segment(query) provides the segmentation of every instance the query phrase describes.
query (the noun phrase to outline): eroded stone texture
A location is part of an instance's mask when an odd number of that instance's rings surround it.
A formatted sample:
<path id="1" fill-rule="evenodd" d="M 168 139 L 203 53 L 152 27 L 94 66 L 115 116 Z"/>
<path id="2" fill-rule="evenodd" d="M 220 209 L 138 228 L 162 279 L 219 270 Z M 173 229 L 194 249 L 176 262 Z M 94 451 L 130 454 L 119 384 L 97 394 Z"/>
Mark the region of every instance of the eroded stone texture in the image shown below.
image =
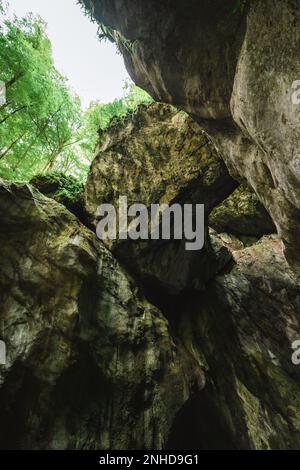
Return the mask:
<path id="1" fill-rule="evenodd" d="M 189 438 L 199 448 L 216 448 L 216 439 L 220 438 L 220 424 L 212 428 L 198 427 L 194 420 L 199 418 L 199 409 L 204 417 L 207 406 L 212 410 L 209 415 L 212 420 L 215 415 L 222 424 L 222 431 L 224 439 L 220 441 L 220 446 L 228 447 L 228 436 L 230 447 L 252 449 L 300 449 L 300 372 L 299 368 L 291 363 L 292 343 L 299 338 L 300 320 L 300 289 L 294 274 L 288 267 L 282 253 L 281 244 L 276 236 L 265 237 L 258 243 L 248 248 L 232 252 L 236 261 L 236 266 L 225 274 L 218 276 L 203 296 L 191 296 L 176 302 L 177 315 L 176 328 L 185 345 L 193 354 L 197 351 L 206 367 L 207 382 L 205 391 L 193 401 L 193 412 L 185 408 L 191 426 L 198 430 L 198 440 L 180 433 L 180 421 L 176 424 L 172 434 L 173 443 L 184 446 Z"/>
<path id="2" fill-rule="evenodd" d="M 150 210 L 150 204 L 167 204 L 180 203 L 182 208 L 185 203 L 205 205 L 205 217 L 236 188 L 237 184 L 230 176 L 224 164 L 200 127 L 185 112 L 179 112 L 171 106 L 155 103 L 148 105 L 141 105 L 135 112 L 120 120 L 116 119 L 101 135 L 95 158 L 92 163 L 86 186 L 86 204 L 92 223 L 97 224 L 96 211 L 100 204 L 110 203 L 118 210 L 118 201 L 120 196 L 127 196 L 128 206 L 134 203 L 144 204 Z M 229 260 L 230 256 L 217 257 L 210 244 L 206 223 L 205 230 L 205 247 L 202 251 L 186 251 L 185 240 L 156 240 L 138 241 L 105 240 L 105 243 L 114 253 L 145 285 L 154 284 L 170 293 L 177 293 L 186 289 L 203 289 L 205 285 Z"/>
<path id="3" fill-rule="evenodd" d="M 203 391 L 188 400 L 177 414 L 166 447 L 171 448 L 185 448 L 214 449 L 218 448 L 253 449 L 300 449 L 299 438 L 300 423 L 299 404 L 299 371 L 292 363 L 292 342 L 298 338 L 300 327 L 300 291 L 296 278 L 284 259 L 280 241 L 276 236 L 263 238 L 260 242 L 245 249 L 242 242 L 224 234 L 218 235 L 211 230 L 210 235 L 215 255 L 219 255 L 219 264 L 225 271 L 212 280 L 218 271 L 215 264 L 214 274 L 203 292 L 199 292 L 203 286 L 195 283 L 199 278 L 199 267 L 210 270 L 214 260 L 205 258 L 207 254 L 205 250 L 191 257 L 191 262 L 185 263 L 189 256 L 186 252 L 179 257 L 172 243 L 160 241 L 153 248 L 146 242 L 119 243 L 114 247 L 114 251 L 134 273 L 146 289 L 147 296 L 161 309 L 185 347 L 206 372 L 206 386 Z M 259 236 L 274 229 L 273 224 L 253 193 L 241 186 L 220 206 L 219 220 L 229 222 L 228 230 L 234 232 L 234 226 L 239 234 Z M 122 162 L 125 157 L 113 160 L 106 166 L 106 154 L 95 160 L 90 177 L 101 188 L 100 180 L 106 182 L 102 186 L 113 202 L 123 187 L 131 202 L 133 185 L 140 181 L 140 174 L 130 170 L 135 164 L 128 164 L 128 171 L 122 175 Z M 174 200 L 186 200 L 201 201 L 200 192 L 195 189 L 201 187 L 201 176 L 196 185 L 187 181 L 186 191 L 180 191 Z M 154 185 L 143 184 L 140 192 L 144 203 L 149 204 L 154 196 L 152 192 L 157 180 L 144 173 L 141 181 L 154 180 Z M 124 127 L 118 129 L 118 150 L 129 140 L 124 139 Z M 231 263 L 224 246 L 230 249 L 236 264 Z M 109 177 L 105 177 L 109 172 L 114 161 L 115 167 Z M 95 177 L 99 169 L 103 169 L 99 177 Z M 191 270 L 190 274 L 185 271 L 187 265 Z M 139 155 L 136 151 L 128 155 Z"/>
<path id="4" fill-rule="evenodd" d="M 247 23 L 247 30 L 237 68 L 231 105 L 234 119 L 240 127 L 262 152 L 261 157 L 253 161 L 253 152 L 234 157 L 234 165 L 241 171 L 245 170 L 245 176 L 270 212 L 278 227 L 278 231 L 284 242 L 287 259 L 300 272 L 299 240 L 300 236 L 300 135 L 300 104 L 293 101 L 293 84 L 299 77 L 300 17 L 299 2 L 292 0 L 280 1 L 269 0 L 257 2 L 250 11 Z M 245 161 L 240 165 L 240 160 L 244 157 Z"/>
<path id="5" fill-rule="evenodd" d="M 245 180 L 254 190 L 272 217 L 280 236 L 284 243 L 286 258 L 295 271 L 300 273 L 299 242 L 300 229 L 299 156 L 299 131 L 300 105 L 292 102 L 293 84 L 299 77 L 300 13 L 298 0 L 258 0 L 241 2 L 212 0 L 187 2 L 183 1 L 151 1 L 142 3 L 137 0 L 118 1 L 98 0 L 82 0 L 96 19 L 115 31 L 110 30 L 110 36 L 118 45 L 124 57 L 128 70 L 135 82 L 147 90 L 155 99 L 177 105 L 193 115 L 214 140 L 232 175 Z"/>
<path id="6" fill-rule="evenodd" d="M 184 112 L 180 112 L 171 106 L 158 103 L 153 103 L 149 105 L 140 105 L 134 113 L 130 114 L 124 119 L 114 119 L 108 129 L 101 133 L 100 138 L 87 180 L 86 191 L 86 205 L 92 221 L 96 224 L 97 220 L 96 213 L 99 204 L 110 203 L 116 206 L 120 196 L 127 196 L 128 205 L 135 203 L 145 204 L 148 208 L 152 204 L 169 204 L 173 201 L 196 202 L 205 204 L 207 214 L 233 191 L 237 184 L 230 176 L 224 164 L 199 125 Z"/>
<path id="7" fill-rule="evenodd" d="M 1 252 L 0 275 L 0 317 L 8 352 L 7 365 L 0 367 L 0 448 L 59 449 L 111 449 L 162 448 L 167 440 L 175 415 L 189 397 L 192 387 L 195 391 L 203 388 L 204 380 L 200 365 L 172 338 L 167 321 L 157 308 L 147 302 L 132 279 L 123 270 L 93 233 L 87 229 L 61 205 L 45 197 L 30 186 L 10 184 L 0 181 L 0 236 Z"/>
<path id="8" fill-rule="evenodd" d="M 148 90 L 155 100 L 177 105 L 203 118 L 217 118 L 222 119 L 230 115 L 230 100 L 237 61 L 244 28 L 243 13 L 237 6 L 236 0 L 188 0 L 151 0 L 144 2 L 137 0 L 81 0 L 96 20 L 110 28 L 106 33 L 116 42 L 124 57 L 128 71 L 138 85 Z"/>

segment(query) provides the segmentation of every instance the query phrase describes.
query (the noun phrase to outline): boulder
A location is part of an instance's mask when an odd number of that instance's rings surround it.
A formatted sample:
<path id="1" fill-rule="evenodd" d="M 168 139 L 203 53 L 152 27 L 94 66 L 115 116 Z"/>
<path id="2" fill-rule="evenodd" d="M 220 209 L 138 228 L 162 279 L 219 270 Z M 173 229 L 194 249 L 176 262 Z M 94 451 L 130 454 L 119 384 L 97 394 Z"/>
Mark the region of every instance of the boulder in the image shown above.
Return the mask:
<path id="1" fill-rule="evenodd" d="M 116 206 L 120 196 L 127 196 L 128 205 L 136 203 L 144 204 L 148 207 L 152 204 L 169 204 L 181 201 L 187 202 L 193 198 L 196 202 L 205 204 L 207 214 L 234 190 L 237 184 L 229 175 L 225 165 L 199 125 L 185 113 L 177 110 L 171 106 L 158 103 L 153 103 L 146 105 L 140 105 L 133 113 L 129 113 L 125 118 L 115 118 L 107 129 L 100 134 L 100 138 L 89 173 L 86 186 L 86 206 L 92 222 L 96 225 L 97 221 L 96 211 L 100 204 L 109 203 Z"/>
<path id="2" fill-rule="evenodd" d="M 0 367 L 0 448 L 8 449 L 161 449 L 166 443 L 176 414 L 192 393 L 204 387 L 204 376 L 200 364 L 192 358 L 172 335 L 167 321 L 158 308 L 148 303 L 134 281 L 120 266 L 100 241 L 59 203 L 45 197 L 31 186 L 6 183 L 1 180 L 0 188 L 1 246 L 0 289 L 0 316 L 1 334 L 7 348 L 7 364 Z"/>
<path id="3" fill-rule="evenodd" d="M 187 114 L 167 105 L 154 103 L 139 106 L 135 112 L 124 119 L 114 119 L 108 129 L 101 133 L 100 140 L 87 180 L 86 191 L 86 205 L 92 224 L 97 225 L 97 208 L 104 203 L 112 204 L 117 210 L 119 196 L 126 196 L 128 205 L 135 203 L 143 204 L 148 208 L 153 204 L 168 204 L 179 203 L 182 208 L 184 204 L 205 204 L 205 221 L 211 210 L 228 196 L 238 185 L 230 176 L 223 162 L 200 127 Z M 211 246 L 206 221 L 205 234 L 205 245 L 202 250 L 186 251 L 185 240 L 150 240 L 142 241 L 105 240 L 106 244 L 143 284 L 149 286 L 153 285 L 172 294 L 193 288 L 201 290 L 231 256 L 224 257 L 220 263 Z"/>
<path id="4" fill-rule="evenodd" d="M 218 233 L 225 233 L 234 235 L 240 237 L 259 237 L 270 234 L 276 233 L 276 228 L 264 207 L 259 201 L 255 194 L 244 185 L 240 185 L 229 197 L 212 211 L 209 218 L 209 225 Z"/>

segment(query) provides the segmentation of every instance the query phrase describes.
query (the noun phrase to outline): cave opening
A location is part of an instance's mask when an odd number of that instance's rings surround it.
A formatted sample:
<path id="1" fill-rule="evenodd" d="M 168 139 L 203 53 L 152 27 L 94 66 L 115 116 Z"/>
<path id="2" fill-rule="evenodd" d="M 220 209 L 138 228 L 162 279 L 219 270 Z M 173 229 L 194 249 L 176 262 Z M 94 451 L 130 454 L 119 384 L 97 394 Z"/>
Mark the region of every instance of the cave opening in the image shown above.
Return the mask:
<path id="1" fill-rule="evenodd" d="M 192 395 L 179 412 L 172 427 L 166 447 L 167 450 L 189 450 L 193 449 L 202 450 L 236 450 L 236 445 L 230 429 L 223 416 L 221 410 L 216 406 L 216 401 L 213 397 L 209 386 L 202 391 Z"/>

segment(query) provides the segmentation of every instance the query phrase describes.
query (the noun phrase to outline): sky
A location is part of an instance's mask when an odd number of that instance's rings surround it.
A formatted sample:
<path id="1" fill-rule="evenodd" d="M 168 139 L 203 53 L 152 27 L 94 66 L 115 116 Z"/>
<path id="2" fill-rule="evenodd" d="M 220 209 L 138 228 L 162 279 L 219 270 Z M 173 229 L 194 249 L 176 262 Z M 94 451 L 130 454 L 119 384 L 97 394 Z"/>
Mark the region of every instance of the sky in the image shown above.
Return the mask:
<path id="1" fill-rule="evenodd" d="M 9 0 L 10 11 L 22 16 L 29 12 L 37 13 L 47 22 L 47 34 L 52 43 L 55 66 L 62 74 L 68 78 L 71 90 L 80 96 L 84 108 L 92 101 L 96 100 L 106 103 L 122 96 L 124 81 L 129 79 L 122 57 L 117 51 L 116 46 L 107 41 L 100 41 L 97 37 L 97 25 L 92 23 L 83 13 L 76 0 Z"/>

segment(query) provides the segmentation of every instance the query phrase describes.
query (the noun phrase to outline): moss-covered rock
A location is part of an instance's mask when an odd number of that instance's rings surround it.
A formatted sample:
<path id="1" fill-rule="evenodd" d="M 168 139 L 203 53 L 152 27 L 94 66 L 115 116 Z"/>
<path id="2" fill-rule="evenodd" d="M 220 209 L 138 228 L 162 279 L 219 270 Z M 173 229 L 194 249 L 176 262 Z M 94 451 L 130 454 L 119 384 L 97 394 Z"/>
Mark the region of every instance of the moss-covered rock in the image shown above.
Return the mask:
<path id="1" fill-rule="evenodd" d="M 84 184 L 73 176 L 58 172 L 48 172 L 50 173 L 36 176 L 29 182 L 43 194 L 64 205 L 67 209 L 78 217 L 83 223 L 87 224 L 87 217 L 85 209 L 84 194 Z"/>
<path id="2" fill-rule="evenodd" d="M 212 211 L 209 218 L 209 225 L 218 233 L 227 233 L 237 236 L 256 237 L 276 233 L 276 228 L 271 218 L 264 207 L 259 201 L 255 194 L 245 186 L 241 185 L 223 202 Z"/>

